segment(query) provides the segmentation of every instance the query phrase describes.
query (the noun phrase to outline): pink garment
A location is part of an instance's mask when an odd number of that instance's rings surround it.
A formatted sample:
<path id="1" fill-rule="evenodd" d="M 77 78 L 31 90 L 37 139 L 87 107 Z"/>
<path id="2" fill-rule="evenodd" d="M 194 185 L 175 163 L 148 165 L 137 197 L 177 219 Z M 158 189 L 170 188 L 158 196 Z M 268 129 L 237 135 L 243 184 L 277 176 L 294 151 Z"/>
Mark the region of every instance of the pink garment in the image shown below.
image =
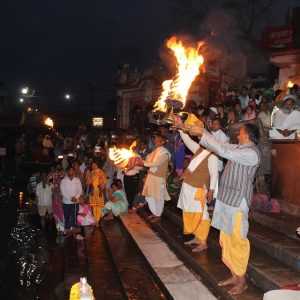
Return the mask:
<path id="1" fill-rule="evenodd" d="M 86 226 L 95 225 L 96 223 L 94 216 L 93 218 L 91 207 L 87 204 L 80 204 L 79 207 L 79 209 L 77 217 L 77 221 L 78 225 L 82 226 Z"/>
<path id="2" fill-rule="evenodd" d="M 48 175 L 48 179 L 50 183 L 52 183 L 53 188 L 52 199 L 52 206 L 53 214 L 56 224 L 56 226 L 59 231 L 63 231 L 64 229 L 64 216 L 62 202 L 62 197 L 60 191 L 60 182 L 64 175 L 65 174 L 61 171 L 54 171 Z"/>
<path id="3" fill-rule="evenodd" d="M 64 216 L 62 202 L 62 197 L 60 193 L 59 189 L 55 188 L 53 189 L 52 204 L 53 215 L 56 223 L 58 227 L 62 229 L 60 230 L 63 230 L 64 224 Z"/>

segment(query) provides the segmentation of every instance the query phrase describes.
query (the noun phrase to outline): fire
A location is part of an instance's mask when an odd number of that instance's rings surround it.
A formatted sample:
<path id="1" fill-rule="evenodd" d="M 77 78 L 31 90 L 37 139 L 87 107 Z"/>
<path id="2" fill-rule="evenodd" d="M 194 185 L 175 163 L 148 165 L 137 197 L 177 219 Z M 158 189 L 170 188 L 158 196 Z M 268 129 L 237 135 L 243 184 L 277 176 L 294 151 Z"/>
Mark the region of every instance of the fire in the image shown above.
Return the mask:
<path id="1" fill-rule="evenodd" d="M 204 61 L 203 55 L 199 54 L 199 50 L 203 44 L 202 42 L 199 42 L 196 48 L 192 47 L 185 47 L 182 41 L 178 40 L 177 37 L 173 36 L 167 42 L 167 46 L 173 53 L 176 58 L 177 62 L 177 73 L 173 79 L 167 80 L 162 83 L 162 93 L 157 101 L 154 106 L 154 111 L 159 111 L 166 112 L 167 108 L 166 101 L 167 99 L 171 99 L 176 100 L 182 102 L 182 107 L 186 106 L 185 105 L 187 96 L 191 85 L 195 79 L 200 73 L 200 68 Z"/>
<path id="2" fill-rule="evenodd" d="M 136 141 L 134 141 L 129 148 L 130 149 L 124 148 L 118 148 L 115 146 L 111 148 L 109 148 L 109 157 L 114 163 L 116 165 L 120 168 L 123 169 L 125 169 L 128 165 L 130 159 L 137 156 L 137 155 L 133 150 L 136 146 Z"/>
<path id="3" fill-rule="evenodd" d="M 287 86 L 287 88 L 293 88 L 294 84 L 292 81 L 288 81 Z"/>
<path id="4" fill-rule="evenodd" d="M 45 125 L 51 128 L 55 127 L 54 126 L 54 123 L 52 119 L 48 117 L 47 117 L 44 122 Z"/>

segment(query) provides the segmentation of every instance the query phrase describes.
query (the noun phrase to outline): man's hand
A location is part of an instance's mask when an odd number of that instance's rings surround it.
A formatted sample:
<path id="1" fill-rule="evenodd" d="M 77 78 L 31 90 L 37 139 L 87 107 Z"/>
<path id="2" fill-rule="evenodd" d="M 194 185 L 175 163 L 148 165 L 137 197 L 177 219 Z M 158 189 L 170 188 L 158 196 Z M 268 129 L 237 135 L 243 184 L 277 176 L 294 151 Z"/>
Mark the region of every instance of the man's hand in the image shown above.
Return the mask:
<path id="1" fill-rule="evenodd" d="M 190 126 L 188 130 L 190 135 L 195 136 L 201 137 L 203 135 L 204 131 L 204 127 L 200 126 Z"/>
<path id="2" fill-rule="evenodd" d="M 211 201 L 213 201 L 214 190 L 213 192 L 213 190 L 209 190 L 207 193 L 207 201 L 208 205 Z"/>
<path id="3" fill-rule="evenodd" d="M 77 198 L 76 197 L 72 197 L 71 200 L 74 204 L 75 203 L 77 202 Z"/>

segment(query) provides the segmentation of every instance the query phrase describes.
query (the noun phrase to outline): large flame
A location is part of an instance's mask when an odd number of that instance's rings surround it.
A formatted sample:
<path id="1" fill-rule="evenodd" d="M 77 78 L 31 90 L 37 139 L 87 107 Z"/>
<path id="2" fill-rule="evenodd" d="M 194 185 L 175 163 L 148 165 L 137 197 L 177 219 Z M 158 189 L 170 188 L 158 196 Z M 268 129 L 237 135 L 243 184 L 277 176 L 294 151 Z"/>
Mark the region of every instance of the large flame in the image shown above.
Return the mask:
<path id="1" fill-rule="evenodd" d="M 116 165 L 120 168 L 122 169 L 126 169 L 128 165 L 130 159 L 137 156 L 137 155 L 133 150 L 136 146 L 136 141 L 134 141 L 129 148 L 130 149 L 124 148 L 117 148 L 116 146 L 109 148 L 109 157 L 114 163 Z"/>
<path id="2" fill-rule="evenodd" d="M 162 92 L 159 98 L 154 105 L 154 111 L 159 111 L 166 112 L 167 108 L 166 101 L 167 99 L 171 99 L 176 100 L 182 102 L 182 107 L 185 107 L 186 100 L 191 84 L 200 73 L 200 68 L 204 61 L 203 55 L 199 54 L 199 50 L 203 43 L 201 42 L 198 43 L 197 48 L 189 47 L 185 47 L 182 41 L 178 40 L 177 37 L 173 36 L 167 42 L 167 48 L 171 49 L 177 61 L 177 72 L 174 78 L 170 80 L 167 80 L 162 83 Z"/>

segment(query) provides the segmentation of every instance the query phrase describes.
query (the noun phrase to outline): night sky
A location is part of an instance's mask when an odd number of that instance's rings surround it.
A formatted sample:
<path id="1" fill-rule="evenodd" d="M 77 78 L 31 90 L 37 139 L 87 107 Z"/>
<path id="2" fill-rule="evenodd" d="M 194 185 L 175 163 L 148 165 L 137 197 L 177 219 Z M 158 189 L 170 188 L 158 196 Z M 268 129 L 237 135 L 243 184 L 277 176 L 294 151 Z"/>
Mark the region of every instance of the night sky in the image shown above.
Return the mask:
<path id="1" fill-rule="evenodd" d="M 51 90 L 58 94 L 67 91 L 77 90 L 91 82 L 101 89 L 110 89 L 118 64 L 128 62 L 143 67 L 149 65 L 158 57 L 160 48 L 165 38 L 174 32 L 175 25 L 170 13 L 171 0 L 112 0 L 108 1 L 94 0 L 85 1 L 63 0 L 31 0 L 21 1 L 11 0 L 9 1 L 1 1 L 0 18 L 0 35 L 1 39 L 0 54 L 0 80 L 16 89 L 24 83 L 39 89 L 41 93 L 47 93 Z M 287 7 L 288 3 L 294 4 L 300 1 L 281 1 L 277 6 L 277 12 L 282 11 L 282 7 Z M 276 19 L 281 21 L 283 16 L 279 13 Z"/>

